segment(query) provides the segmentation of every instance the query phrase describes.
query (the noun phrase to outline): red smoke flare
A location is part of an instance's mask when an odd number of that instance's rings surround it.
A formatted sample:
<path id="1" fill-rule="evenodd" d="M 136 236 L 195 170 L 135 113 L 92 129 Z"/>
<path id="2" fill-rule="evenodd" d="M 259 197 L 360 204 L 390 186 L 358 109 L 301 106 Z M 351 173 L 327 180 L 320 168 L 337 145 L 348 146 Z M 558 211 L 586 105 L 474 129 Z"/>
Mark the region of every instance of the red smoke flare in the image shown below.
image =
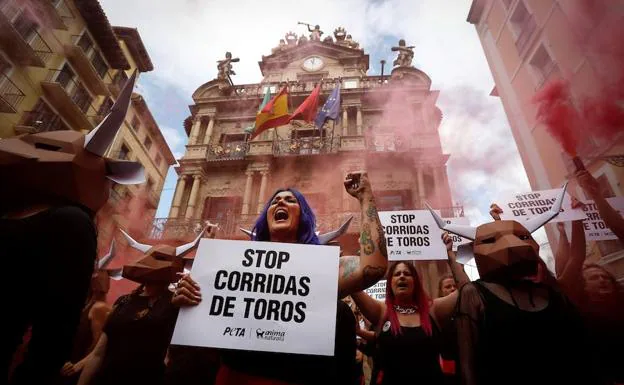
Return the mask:
<path id="1" fill-rule="evenodd" d="M 576 129 L 580 119 L 578 112 L 570 102 L 569 87 L 566 81 L 560 80 L 555 80 L 546 85 L 534 96 L 533 101 L 538 104 L 537 119 L 546 124 L 547 130 L 561 145 L 564 150 L 571 156 L 575 156 L 578 142 L 576 134 Z"/>

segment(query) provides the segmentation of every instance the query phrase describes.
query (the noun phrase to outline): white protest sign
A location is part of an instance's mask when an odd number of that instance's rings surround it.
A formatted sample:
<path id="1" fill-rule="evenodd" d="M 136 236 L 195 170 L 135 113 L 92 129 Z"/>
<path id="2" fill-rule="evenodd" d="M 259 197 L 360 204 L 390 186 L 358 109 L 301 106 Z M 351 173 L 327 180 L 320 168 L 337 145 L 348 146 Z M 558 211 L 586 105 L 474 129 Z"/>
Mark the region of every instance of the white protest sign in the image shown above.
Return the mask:
<path id="1" fill-rule="evenodd" d="M 593 200 L 587 200 L 585 204 L 584 210 L 586 217 L 583 223 L 586 237 L 588 241 L 611 240 L 618 239 L 616 235 L 609 229 L 599 215 L 598 210 Z M 620 215 L 624 216 L 624 197 L 614 197 L 612 198 L 606 198 L 609 205 L 619 212 Z"/>
<path id="2" fill-rule="evenodd" d="M 379 212 L 379 216 L 383 227 L 387 243 L 388 255 L 388 260 L 447 260 L 446 248 L 441 240 L 441 231 L 437 225 L 434 218 L 428 210 L 411 210 L 409 211 L 391 211 Z"/>
<path id="3" fill-rule="evenodd" d="M 459 245 L 463 245 L 471 242 L 470 240 L 455 234 L 449 233 L 452 239 L 453 243 L 453 251 L 457 251 Z M 447 224 L 466 225 L 470 225 L 469 219 L 465 217 L 453 217 L 449 218 L 442 218 Z"/>
<path id="4" fill-rule="evenodd" d="M 334 355 L 334 347 L 338 281 L 339 247 L 327 246 L 260 242 L 202 239 L 197 251 L 191 274 L 193 278 L 201 287 L 202 300 L 198 306 L 182 308 L 179 313 L 171 344 L 301 354 Z"/>
<path id="5" fill-rule="evenodd" d="M 374 299 L 381 301 L 385 301 L 386 293 L 386 280 L 380 280 L 374 285 L 365 290 L 365 291 L 368 295 Z"/>
<path id="6" fill-rule="evenodd" d="M 506 220 L 515 220 L 521 223 L 548 211 L 554 203 L 561 189 L 553 189 L 549 190 L 537 191 L 526 193 L 508 195 L 496 202 L 503 211 L 501 215 L 501 219 Z M 551 222 L 565 222 L 585 219 L 585 214 L 581 208 L 572 209 L 570 196 L 566 193 L 564 197 L 560 214 L 554 218 Z"/>

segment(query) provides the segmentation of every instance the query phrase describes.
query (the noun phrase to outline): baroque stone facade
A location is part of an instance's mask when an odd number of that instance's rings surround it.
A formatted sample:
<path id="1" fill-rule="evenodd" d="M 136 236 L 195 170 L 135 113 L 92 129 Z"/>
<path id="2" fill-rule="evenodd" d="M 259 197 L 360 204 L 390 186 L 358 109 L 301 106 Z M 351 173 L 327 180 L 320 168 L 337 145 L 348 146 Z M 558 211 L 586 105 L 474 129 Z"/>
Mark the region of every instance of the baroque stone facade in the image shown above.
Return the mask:
<path id="1" fill-rule="evenodd" d="M 189 140 L 186 152 L 176 169 L 179 176 L 169 218 L 158 220 L 154 236 L 201 227 L 200 222 L 207 220 L 219 224 L 219 238 L 246 239 L 239 227 L 250 228 L 274 190 L 280 187 L 295 187 L 304 194 L 317 214 L 319 231 L 326 231 L 336 227 L 351 214 L 355 217 L 348 234 L 340 240 L 345 254 L 358 252 L 359 204 L 345 192 L 342 182 L 347 171 L 363 169 L 368 170 L 380 211 L 422 208 L 425 201 L 442 210 L 447 217 L 461 215 L 461 208 L 453 208 L 445 165 L 449 155 L 442 153 L 438 130 L 443 115 L 435 104 L 439 91 L 432 90 L 430 77 L 404 60 L 386 76 L 368 76 L 369 56 L 350 38 L 348 45 L 340 33 L 336 39 L 292 41 L 289 37 L 258 63 L 264 78 L 257 84 L 232 85 L 231 80 L 221 77 L 205 83 L 194 92 L 190 116 L 184 121 Z M 321 105 L 336 86 L 341 85 L 341 119 L 337 122 L 328 121 L 320 131 L 307 122 L 299 121 L 267 131 L 250 142 L 244 129 L 253 125 L 258 107 L 267 88 L 274 94 L 288 85 L 290 110 L 294 110 L 322 79 Z M 437 282 L 438 267 L 445 269 L 445 263 L 422 264 L 421 272 L 429 277 L 430 291 Z"/>

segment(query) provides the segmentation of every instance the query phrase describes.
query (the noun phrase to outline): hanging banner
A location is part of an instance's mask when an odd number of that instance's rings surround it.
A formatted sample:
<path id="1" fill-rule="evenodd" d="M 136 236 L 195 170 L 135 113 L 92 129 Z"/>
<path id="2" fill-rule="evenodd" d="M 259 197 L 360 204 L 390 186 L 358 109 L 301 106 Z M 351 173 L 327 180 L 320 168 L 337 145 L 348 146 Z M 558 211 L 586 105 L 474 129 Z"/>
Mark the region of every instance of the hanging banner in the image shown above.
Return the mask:
<path id="1" fill-rule="evenodd" d="M 597 208 L 593 200 L 589 200 L 585 202 L 585 207 L 583 208 L 586 218 L 583 223 L 586 237 L 586 240 L 591 241 L 614 240 L 619 238 L 608 228 L 600 216 Z M 610 206 L 617 210 L 621 216 L 624 216 L 624 197 L 605 198 Z"/>
<path id="2" fill-rule="evenodd" d="M 408 211 L 391 211 L 379 212 L 379 216 L 383 227 L 387 243 L 388 255 L 388 260 L 447 260 L 446 248 L 441 239 L 441 231 L 437 225 L 434 218 L 428 210 L 410 210 Z"/>
<path id="3" fill-rule="evenodd" d="M 339 247 L 329 246 L 206 239 L 201 239 L 190 274 L 202 289 L 202 300 L 198 306 L 182 308 L 179 313 L 171 344 L 301 354 L 334 355 L 335 325 L 338 287 Z"/>
<path id="4" fill-rule="evenodd" d="M 386 280 L 380 280 L 374 285 L 365 290 L 365 291 L 368 295 L 374 299 L 381 301 L 385 301 L 386 293 Z"/>
<path id="5" fill-rule="evenodd" d="M 448 224 L 466 225 L 470 225 L 469 219 L 465 217 L 451 217 L 442 219 Z M 465 244 L 472 242 L 471 241 L 458 235 L 450 233 L 450 235 L 453 241 L 453 251 L 457 251 L 458 246 Z"/>
<path id="6" fill-rule="evenodd" d="M 515 220 L 521 223 L 548 211 L 552 206 L 561 190 L 559 189 L 553 189 L 549 190 L 537 191 L 526 193 L 509 195 L 498 200 L 496 202 L 503 211 L 501 215 L 501 219 L 506 220 Z M 581 207 L 573 209 L 571 206 L 571 197 L 566 192 L 560 213 L 550 222 L 565 222 L 584 219 L 585 215 Z"/>

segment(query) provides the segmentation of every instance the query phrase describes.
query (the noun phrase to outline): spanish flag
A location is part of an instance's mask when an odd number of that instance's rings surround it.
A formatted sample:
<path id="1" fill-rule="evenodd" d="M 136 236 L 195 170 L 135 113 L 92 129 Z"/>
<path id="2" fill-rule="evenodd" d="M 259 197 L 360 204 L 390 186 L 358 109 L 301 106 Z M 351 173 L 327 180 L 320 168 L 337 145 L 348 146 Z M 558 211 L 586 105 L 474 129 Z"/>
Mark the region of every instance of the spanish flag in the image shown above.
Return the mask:
<path id="1" fill-rule="evenodd" d="M 288 92 L 285 86 L 281 91 L 264 106 L 258 113 L 256 117 L 255 129 L 251 136 L 250 140 L 254 138 L 264 131 L 268 129 L 287 124 L 289 122 L 290 116 L 288 113 Z"/>

